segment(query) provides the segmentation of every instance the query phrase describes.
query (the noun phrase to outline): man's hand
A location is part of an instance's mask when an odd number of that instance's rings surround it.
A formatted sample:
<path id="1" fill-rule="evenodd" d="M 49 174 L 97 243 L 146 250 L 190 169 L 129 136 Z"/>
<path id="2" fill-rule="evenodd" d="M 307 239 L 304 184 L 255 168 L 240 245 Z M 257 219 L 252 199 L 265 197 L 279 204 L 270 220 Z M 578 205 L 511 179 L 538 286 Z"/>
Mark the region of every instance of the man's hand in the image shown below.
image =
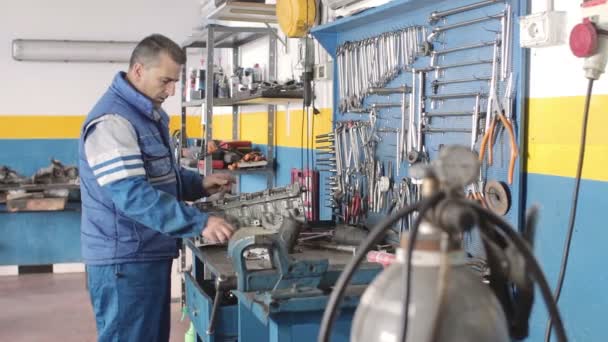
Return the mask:
<path id="1" fill-rule="evenodd" d="M 207 241 L 212 242 L 218 242 L 223 243 L 229 240 L 229 238 L 233 235 L 234 231 L 233 226 L 223 219 L 219 217 L 213 216 L 209 216 L 207 224 L 203 230 L 202 235 Z"/>
<path id="2" fill-rule="evenodd" d="M 217 174 L 213 174 L 203 177 L 203 187 L 207 193 L 207 194 L 212 195 L 219 192 L 228 192 L 231 190 L 231 186 L 236 180 L 232 175 L 219 173 Z"/>

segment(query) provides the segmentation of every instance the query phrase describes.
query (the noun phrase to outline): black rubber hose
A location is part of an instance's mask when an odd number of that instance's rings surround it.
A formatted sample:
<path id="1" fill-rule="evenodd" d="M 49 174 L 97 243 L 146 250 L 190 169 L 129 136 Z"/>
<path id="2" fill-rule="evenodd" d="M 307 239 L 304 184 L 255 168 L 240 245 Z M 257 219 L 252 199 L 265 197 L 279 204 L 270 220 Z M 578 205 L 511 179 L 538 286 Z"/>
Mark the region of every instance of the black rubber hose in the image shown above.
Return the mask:
<path id="1" fill-rule="evenodd" d="M 337 315 L 337 308 L 339 304 L 343 299 L 346 288 L 359 264 L 363 261 L 369 249 L 382 237 L 384 232 L 394 224 L 401 218 L 408 215 L 414 211 L 431 202 L 426 199 L 414 204 L 403 208 L 383 220 L 372 229 L 366 239 L 360 245 L 353 259 L 349 262 L 341 273 L 330 296 L 322 318 L 318 340 L 320 342 L 328 342 L 330 337 L 330 333 Z"/>
<path id="2" fill-rule="evenodd" d="M 567 342 L 567 337 L 561 316 L 558 309 L 556 302 L 553 297 L 547 280 L 538 262 L 531 251 L 527 243 L 508 223 L 498 216 L 475 203 L 468 201 L 467 204 L 474 208 L 481 220 L 486 220 L 499 228 L 501 233 L 508 237 L 524 258 L 531 274 L 534 278 L 540 289 L 541 294 L 546 305 L 551 318 L 555 323 L 555 332 L 560 342 Z M 482 233 L 488 235 L 493 232 L 488 231 L 489 225 L 479 225 Z"/>
<path id="3" fill-rule="evenodd" d="M 584 160 L 587 131 L 587 126 L 589 114 L 590 104 L 594 80 L 593 79 L 589 79 L 585 102 L 581 132 L 579 153 L 575 181 L 571 203 L 571 208 L 569 216 L 569 221 L 566 238 L 564 244 L 562 257 L 558 279 L 554 294 L 555 302 L 559 302 L 561 292 L 565 278 L 568 262 L 572 238 L 574 230 L 580 185 Z M 545 335 L 545 341 L 549 342 L 551 337 L 552 320 L 549 318 L 546 328 Z"/>

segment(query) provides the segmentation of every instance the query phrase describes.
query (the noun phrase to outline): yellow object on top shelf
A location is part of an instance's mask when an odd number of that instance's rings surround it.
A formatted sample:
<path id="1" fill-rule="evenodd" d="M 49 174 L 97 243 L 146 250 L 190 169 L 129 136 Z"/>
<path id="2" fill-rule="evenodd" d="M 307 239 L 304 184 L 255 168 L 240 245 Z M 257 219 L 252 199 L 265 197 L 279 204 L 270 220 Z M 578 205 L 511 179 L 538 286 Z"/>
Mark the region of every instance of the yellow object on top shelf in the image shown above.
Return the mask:
<path id="1" fill-rule="evenodd" d="M 316 2 L 312 0 L 277 0 L 276 5 L 276 13 L 280 28 L 286 36 L 291 38 L 300 37 L 304 37 L 315 22 L 316 12 Z"/>

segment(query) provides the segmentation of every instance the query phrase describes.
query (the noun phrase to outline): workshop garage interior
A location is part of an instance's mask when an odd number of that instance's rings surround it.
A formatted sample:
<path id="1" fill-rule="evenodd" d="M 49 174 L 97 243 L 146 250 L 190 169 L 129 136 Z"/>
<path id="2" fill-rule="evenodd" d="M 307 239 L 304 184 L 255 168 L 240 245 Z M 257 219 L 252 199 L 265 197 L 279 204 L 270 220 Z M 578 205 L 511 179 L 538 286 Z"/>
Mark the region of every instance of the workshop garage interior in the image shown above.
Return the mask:
<path id="1" fill-rule="evenodd" d="M 233 0 L 131 1 L 21 0 L 0 3 L 0 66 L 4 83 L 0 90 L 0 341 L 329 342 L 607 341 L 608 279 L 603 265 L 608 237 L 601 214 L 608 206 L 608 135 L 603 131 L 608 98 L 608 0 Z"/>

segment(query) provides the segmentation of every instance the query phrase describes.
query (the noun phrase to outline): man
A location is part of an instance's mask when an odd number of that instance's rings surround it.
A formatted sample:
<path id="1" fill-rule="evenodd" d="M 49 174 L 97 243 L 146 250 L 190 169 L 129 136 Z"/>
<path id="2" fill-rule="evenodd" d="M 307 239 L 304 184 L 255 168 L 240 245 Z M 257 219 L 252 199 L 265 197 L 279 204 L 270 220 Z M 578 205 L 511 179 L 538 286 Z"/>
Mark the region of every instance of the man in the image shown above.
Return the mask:
<path id="1" fill-rule="evenodd" d="M 87 268 L 88 287 L 95 314 L 99 341 L 168 341 L 170 326 L 170 278 L 172 261 L 178 254 L 179 239 L 201 235 L 210 241 L 226 241 L 232 235 L 233 227 L 221 218 L 206 215 L 180 201 L 197 199 L 223 190 L 231 185 L 233 178 L 226 175 L 210 175 L 202 179 L 197 173 L 181 169 L 174 160 L 168 127 L 169 118 L 160 106 L 168 97 L 174 95 L 181 67 L 187 59 L 180 47 L 168 38 L 155 34 L 142 40 L 133 51 L 128 72 L 119 72 L 108 89 L 89 114 L 83 125 L 80 142 L 80 166 L 82 201 L 82 221 L 81 228 L 82 252 Z"/>

